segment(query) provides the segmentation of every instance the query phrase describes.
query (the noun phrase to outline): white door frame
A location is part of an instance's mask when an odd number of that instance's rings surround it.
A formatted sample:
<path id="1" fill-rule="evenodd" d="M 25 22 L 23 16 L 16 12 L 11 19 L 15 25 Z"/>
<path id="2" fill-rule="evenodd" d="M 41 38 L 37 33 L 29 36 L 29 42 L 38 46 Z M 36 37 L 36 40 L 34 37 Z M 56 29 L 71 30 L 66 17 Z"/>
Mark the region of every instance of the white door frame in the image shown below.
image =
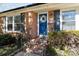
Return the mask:
<path id="1" fill-rule="evenodd" d="M 37 24 L 38 31 L 37 29 L 38 37 L 40 35 L 39 32 L 39 14 L 42 14 L 46 13 L 47 15 L 47 33 L 46 37 L 48 34 L 48 12 L 39 12 L 38 15 L 37 21 L 38 20 L 37 22 L 38 26 Z"/>

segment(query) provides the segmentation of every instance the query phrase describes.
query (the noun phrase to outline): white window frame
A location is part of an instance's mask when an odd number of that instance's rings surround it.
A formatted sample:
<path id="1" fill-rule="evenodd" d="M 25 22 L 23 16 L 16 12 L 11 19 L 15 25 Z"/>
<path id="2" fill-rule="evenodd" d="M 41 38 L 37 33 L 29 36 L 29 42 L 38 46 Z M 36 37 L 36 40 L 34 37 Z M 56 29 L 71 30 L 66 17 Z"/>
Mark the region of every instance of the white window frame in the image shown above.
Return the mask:
<path id="1" fill-rule="evenodd" d="M 14 15 L 16 16 L 6 16 L 6 22 L 5 20 L 6 26 L 5 24 L 6 28 L 6 30 L 5 28 L 6 32 L 21 32 L 19 29 L 19 31 L 15 31 L 15 27 L 13 26 L 15 26 L 14 17 L 19 15 Z M 13 18 L 12 23 L 13 21 L 12 26 L 12 30 L 10 31 L 8 29 L 8 17 L 12 17 Z M 21 24 L 23 24 L 22 22 Z"/>
<path id="2" fill-rule="evenodd" d="M 64 20 L 63 21 L 62 14 L 63 16 L 63 11 L 70 11 L 75 10 L 75 14 L 76 13 L 76 9 L 70 8 L 71 9 L 66 9 L 62 10 L 64 9 L 60 10 L 60 30 L 63 30 L 63 24 L 62 24 Z M 74 30 L 76 30 L 76 15 L 74 20 L 70 20 L 70 21 L 74 21 L 75 22 L 75 26 L 74 24 L 75 28 Z"/>

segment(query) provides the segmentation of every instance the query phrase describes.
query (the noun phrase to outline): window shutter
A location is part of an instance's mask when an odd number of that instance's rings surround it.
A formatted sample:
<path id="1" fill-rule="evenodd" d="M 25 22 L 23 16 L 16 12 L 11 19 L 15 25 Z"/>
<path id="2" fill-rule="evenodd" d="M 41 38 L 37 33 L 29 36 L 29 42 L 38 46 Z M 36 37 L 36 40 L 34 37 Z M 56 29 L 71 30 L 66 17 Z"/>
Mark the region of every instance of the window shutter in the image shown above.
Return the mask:
<path id="1" fill-rule="evenodd" d="M 21 24 L 22 22 L 21 28 L 21 32 L 25 32 L 25 26 L 24 22 L 25 18 L 25 13 L 21 13 Z"/>
<path id="2" fill-rule="evenodd" d="M 60 29 L 60 10 L 55 10 L 54 13 L 54 21 L 55 19 L 54 28 L 55 31 L 59 31 Z"/>

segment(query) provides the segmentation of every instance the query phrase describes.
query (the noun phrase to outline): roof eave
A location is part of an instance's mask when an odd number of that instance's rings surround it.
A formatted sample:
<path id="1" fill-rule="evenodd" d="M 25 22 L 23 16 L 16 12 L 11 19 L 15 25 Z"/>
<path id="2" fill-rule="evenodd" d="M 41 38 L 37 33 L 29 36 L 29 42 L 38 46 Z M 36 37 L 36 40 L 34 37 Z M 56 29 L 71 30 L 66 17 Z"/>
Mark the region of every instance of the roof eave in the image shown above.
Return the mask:
<path id="1" fill-rule="evenodd" d="M 20 7 L 8 10 L 1 12 L 0 11 L 0 15 L 2 13 L 11 12 L 9 11 L 19 10 L 19 9 L 31 7 L 39 5 L 45 4 L 47 3 L 35 3 L 25 6 Z"/>

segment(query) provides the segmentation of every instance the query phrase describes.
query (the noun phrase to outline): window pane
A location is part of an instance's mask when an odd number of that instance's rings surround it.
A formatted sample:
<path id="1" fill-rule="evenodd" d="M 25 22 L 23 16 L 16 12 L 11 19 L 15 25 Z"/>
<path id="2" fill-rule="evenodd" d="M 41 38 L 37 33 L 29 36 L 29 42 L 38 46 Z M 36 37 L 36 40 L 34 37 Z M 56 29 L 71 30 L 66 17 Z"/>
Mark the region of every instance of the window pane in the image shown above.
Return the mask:
<path id="1" fill-rule="evenodd" d="M 20 25 L 19 24 L 15 24 L 15 31 L 20 31 Z"/>
<path id="2" fill-rule="evenodd" d="M 9 24 L 12 24 L 13 20 L 13 17 L 8 17 L 8 20 L 7 20 Z"/>
<path id="3" fill-rule="evenodd" d="M 24 25 L 22 24 L 15 24 L 15 31 L 19 31 L 23 32 L 24 30 Z"/>
<path id="4" fill-rule="evenodd" d="M 14 19 L 15 23 L 21 23 L 21 16 L 19 15 L 15 16 Z"/>
<path id="5" fill-rule="evenodd" d="M 23 24 L 19 25 L 21 26 L 20 31 L 23 32 L 25 31 L 24 26 Z"/>
<path id="6" fill-rule="evenodd" d="M 62 15 L 63 20 L 75 20 L 75 11 L 64 11 Z"/>
<path id="7" fill-rule="evenodd" d="M 8 24 L 7 29 L 8 27 L 8 31 L 12 31 L 12 24 Z"/>
<path id="8" fill-rule="evenodd" d="M 75 30 L 75 21 L 71 21 L 69 22 L 64 22 L 62 23 L 63 29 L 64 30 Z"/>

